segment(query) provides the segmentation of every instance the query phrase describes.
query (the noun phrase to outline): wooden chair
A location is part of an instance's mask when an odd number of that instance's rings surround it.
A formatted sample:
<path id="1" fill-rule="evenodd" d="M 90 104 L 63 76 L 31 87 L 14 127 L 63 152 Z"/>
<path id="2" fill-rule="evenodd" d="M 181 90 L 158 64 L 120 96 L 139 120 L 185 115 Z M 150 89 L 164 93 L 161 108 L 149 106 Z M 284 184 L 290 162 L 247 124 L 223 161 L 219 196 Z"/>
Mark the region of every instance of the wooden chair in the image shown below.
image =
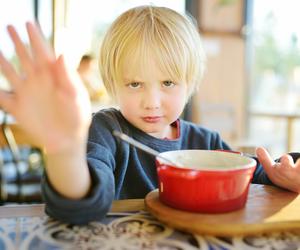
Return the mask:
<path id="1" fill-rule="evenodd" d="M 0 204 L 15 203 L 29 203 L 27 202 L 34 203 L 41 202 L 40 182 L 43 169 L 43 156 L 41 152 L 31 141 L 26 133 L 16 124 L 0 124 L 0 175 L 1 179 L 0 184 Z"/>
<path id="2" fill-rule="evenodd" d="M 13 134 L 14 137 L 16 141 L 17 145 L 26 145 L 35 146 L 37 145 L 33 145 L 32 141 L 30 140 L 28 135 L 16 124 L 9 124 L 5 125 L 1 124 L 0 137 L 0 148 L 7 147 L 8 145 L 7 141 L 5 138 L 3 131 L 3 126 L 7 126 Z"/>

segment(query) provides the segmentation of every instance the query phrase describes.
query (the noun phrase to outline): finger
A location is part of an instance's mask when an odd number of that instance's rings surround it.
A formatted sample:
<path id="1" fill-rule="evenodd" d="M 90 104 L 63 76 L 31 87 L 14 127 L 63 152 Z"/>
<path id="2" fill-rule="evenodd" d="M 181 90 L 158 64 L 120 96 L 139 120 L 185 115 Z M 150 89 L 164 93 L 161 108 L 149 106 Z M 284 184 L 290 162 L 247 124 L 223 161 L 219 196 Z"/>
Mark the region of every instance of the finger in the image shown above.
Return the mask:
<path id="1" fill-rule="evenodd" d="M 9 34 L 14 44 L 16 51 L 17 54 L 21 63 L 21 65 L 24 71 L 28 74 L 29 74 L 32 72 L 32 68 L 33 62 L 30 55 L 27 50 L 24 44 L 20 38 L 18 34 L 13 26 L 9 25 L 7 28 Z"/>
<path id="2" fill-rule="evenodd" d="M 56 75 L 56 81 L 61 88 L 62 88 L 68 93 L 72 95 L 76 94 L 75 93 L 74 86 L 71 84 L 75 81 L 72 81 L 70 74 L 66 66 L 63 55 L 60 55 L 58 58 L 56 63 L 54 67 L 55 77 Z"/>
<path id="3" fill-rule="evenodd" d="M 9 113 L 13 114 L 13 109 L 11 109 L 15 106 L 13 105 L 14 99 L 14 95 L 12 93 L 1 90 L 0 91 L 0 109 L 2 109 Z"/>
<path id="4" fill-rule="evenodd" d="M 295 163 L 295 166 L 293 166 L 297 169 L 300 169 L 300 158 L 298 158 Z"/>
<path id="5" fill-rule="evenodd" d="M 283 155 L 280 159 L 280 164 L 281 162 L 283 166 L 285 166 L 294 167 L 294 163 L 293 159 L 290 155 L 286 154 L 287 155 Z"/>
<path id="6" fill-rule="evenodd" d="M 260 147 L 256 149 L 256 153 L 259 161 L 262 165 L 263 166 L 267 173 L 272 170 L 273 166 L 275 166 L 275 162 L 274 161 L 271 157 L 269 153 L 262 147 Z"/>
<path id="7" fill-rule="evenodd" d="M 16 89 L 20 84 L 20 79 L 14 68 L 6 59 L 0 51 L 0 66 L 1 70 L 7 79 L 10 83 L 13 89 Z"/>
<path id="8" fill-rule="evenodd" d="M 54 53 L 45 40 L 39 28 L 35 24 L 29 22 L 25 24 L 27 25 L 26 26 L 32 49 L 32 51 L 37 62 L 40 63 L 46 63 L 54 59 L 55 59 Z"/>

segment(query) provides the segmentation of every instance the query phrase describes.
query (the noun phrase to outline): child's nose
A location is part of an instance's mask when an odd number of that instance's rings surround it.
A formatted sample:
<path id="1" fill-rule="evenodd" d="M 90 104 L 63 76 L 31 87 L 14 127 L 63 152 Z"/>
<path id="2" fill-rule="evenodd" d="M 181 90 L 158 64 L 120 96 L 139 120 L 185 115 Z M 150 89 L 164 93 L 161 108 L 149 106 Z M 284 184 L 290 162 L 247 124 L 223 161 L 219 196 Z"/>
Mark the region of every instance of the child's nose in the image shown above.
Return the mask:
<path id="1" fill-rule="evenodd" d="M 153 89 L 152 90 L 146 91 L 143 102 L 144 104 L 144 108 L 149 109 L 156 109 L 160 107 L 161 103 L 161 95 L 160 91 Z"/>

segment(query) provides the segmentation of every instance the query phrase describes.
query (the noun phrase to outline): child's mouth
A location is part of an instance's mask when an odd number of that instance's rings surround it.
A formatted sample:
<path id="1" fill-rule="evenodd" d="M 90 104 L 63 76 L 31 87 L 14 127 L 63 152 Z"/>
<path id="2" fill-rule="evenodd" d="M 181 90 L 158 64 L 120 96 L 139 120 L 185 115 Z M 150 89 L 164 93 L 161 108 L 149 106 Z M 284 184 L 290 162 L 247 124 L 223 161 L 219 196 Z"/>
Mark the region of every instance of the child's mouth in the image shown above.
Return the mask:
<path id="1" fill-rule="evenodd" d="M 161 116 L 149 116 L 141 118 L 146 122 L 149 123 L 156 123 L 160 121 L 161 120 Z"/>

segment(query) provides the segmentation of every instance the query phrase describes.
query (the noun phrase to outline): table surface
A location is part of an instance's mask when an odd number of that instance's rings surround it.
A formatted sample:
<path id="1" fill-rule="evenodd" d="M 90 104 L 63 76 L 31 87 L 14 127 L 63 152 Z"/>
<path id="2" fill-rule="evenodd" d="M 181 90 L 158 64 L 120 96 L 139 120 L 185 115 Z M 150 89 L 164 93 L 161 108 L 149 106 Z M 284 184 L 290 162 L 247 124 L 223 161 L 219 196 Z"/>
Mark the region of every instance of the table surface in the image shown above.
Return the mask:
<path id="1" fill-rule="evenodd" d="M 114 201 L 111 211 L 107 215 L 103 220 L 91 223 L 84 226 L 78 226 L 62 223 L 52 219 L 44 214 L 44 204 L 32 205 L 12 205 L 0 207 L 0 249 L 92 249 L 122 249 L 126 250 L 145 249 L 199 249 L 203 250 L 216 249 L 244 249 L 248 250 L 255 249 L 300 249 L 300 232 L 283 232 L 268 234 L 237 237 L 222 237 L 191 234 L 178 231 L 157 220 L 145 210 L 144 199 L 133 199 L 127 200 Z"/>

